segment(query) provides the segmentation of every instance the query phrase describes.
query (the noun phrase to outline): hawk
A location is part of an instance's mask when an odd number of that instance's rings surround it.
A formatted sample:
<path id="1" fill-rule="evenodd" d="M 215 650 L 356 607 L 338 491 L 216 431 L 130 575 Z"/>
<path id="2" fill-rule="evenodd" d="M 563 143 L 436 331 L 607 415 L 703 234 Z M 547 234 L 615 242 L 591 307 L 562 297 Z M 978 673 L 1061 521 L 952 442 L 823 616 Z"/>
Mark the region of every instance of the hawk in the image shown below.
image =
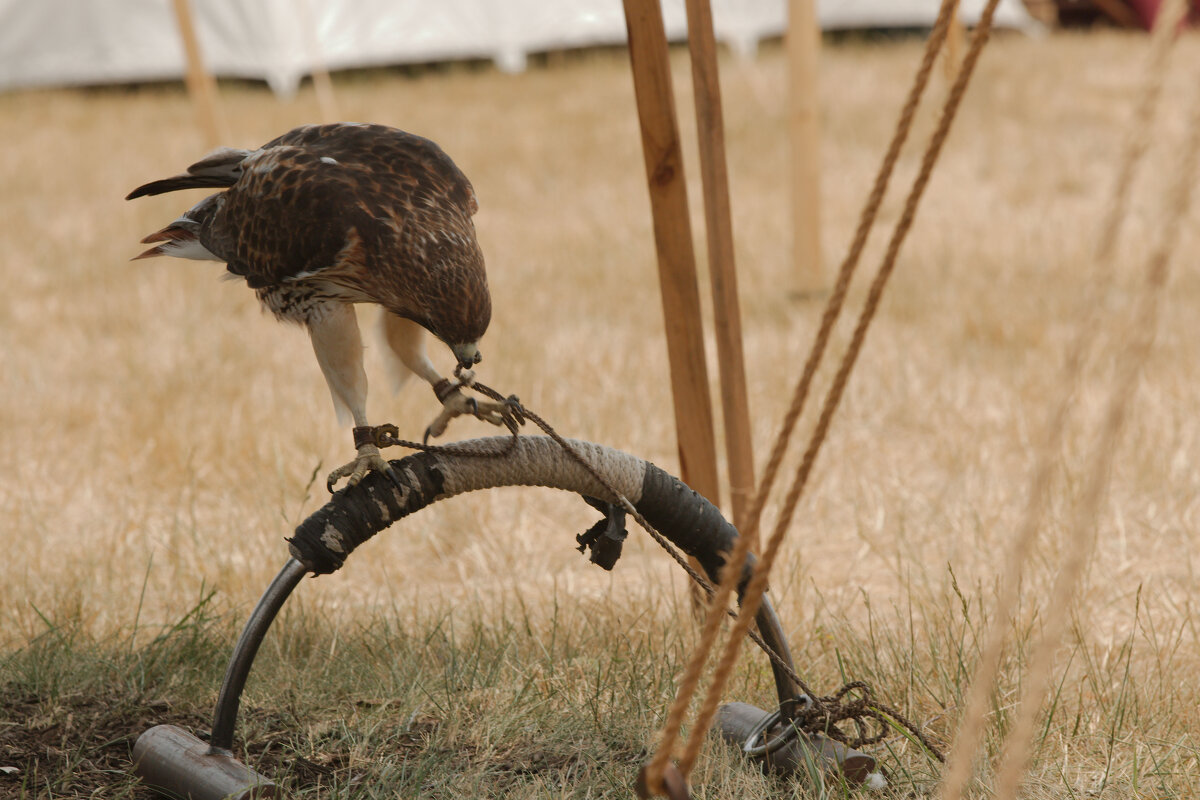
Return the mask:
<path id="1" fill-rule="evenodd" d="M 425 347 L 426 330 L 449 346 L 461 369 L 481 361 L 478 343 L 490 323 L 491 305 L 484 265 L 472 218 L 479 206 L 471 183 L 441 148 L 428 139 L 379 124 L 342 123 L 299 127 L 252 151 L 221 147 L 176 176 L 147 183 L 130 192 L 128 199 L 193 188 L 222 188 L 141 241 L 155 245 L 135 258 L 162 256 L 225 262 L 230 279 L 241 278 L 254 290 L 261 304 L 279 319 L 306 326 L 340 420 L 353 420 L 357 458 L 329 474 L 329 489 L 344 477 L 354 486 L 372 469 L 392 473 L 380 452 L 366 414 L 367 381 L 362 358 L 363 347 L 354 304 L 373 303 L 381 306 L 386 355 L 394 359 L 402 379 L 414 372 L 432 385 L 444 409 L 426 430 L 426 438 L 442 434 L 450 418 L 467 412 L 494 423 L 502 422 L 503 405 L 470 400 L 432 365 Z"/>

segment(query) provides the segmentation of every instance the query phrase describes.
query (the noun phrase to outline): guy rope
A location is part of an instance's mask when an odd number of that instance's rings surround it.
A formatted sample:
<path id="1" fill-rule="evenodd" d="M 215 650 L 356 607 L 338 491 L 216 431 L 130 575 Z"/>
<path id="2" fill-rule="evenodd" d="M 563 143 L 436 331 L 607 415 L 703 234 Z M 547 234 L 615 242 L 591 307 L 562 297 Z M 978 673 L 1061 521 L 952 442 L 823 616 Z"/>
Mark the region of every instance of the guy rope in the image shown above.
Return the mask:
<path id="1" fill-rule="evenodd" d="M 713 719 L 724 688 L 766 586 L 768 576 L 837 407 L 922 196 L 988 36 L 998 0 L 989 0 L 973 35 L 971 45 L 949 93 L 885 255 L 873 281 L 852 338 L 828 392 L 818 420 L 771 537 L 741 601 L 741 611 L 713 675 L 706 697 L 677 766 L 685 783 Z M 839 271 L 836 286 L 827 303 L 820 328 L 773 451 L 743 536 L 739 538 L 722 578 L 721 587 L 711 601 L 701 640 L 690 660 L 660 736 L 658 748 L 640 780 L 646 794 L 663 794 L 667 788 L 663 781 L 678 738 L 683 715 L 699 683 L 700 673 L 716 640 L 721 616 L 741 572 L 749 541 L 753 540 L 767 497 L 845 297 L 845 293 L 873 223 L 900 150 L 910 130 L 915 112 L 958 1 L 943 0 L 935 26 L 872 192 L 864 208 L 851 248 Z M 882 716 L 891 710 L 864 702 L 863 708 L 873 708 Z M 941 755 L 920 735 L 919 739 L 940 761 Z"/>
<path id="2" fill-rule="evenodd" d="M 1169 56 L 1178 38 L 1178 26 L 1187 8 L 1183 0 L 1167 0 L 1156 19 L 1146 68 L 1106 208 L 1098 227 L 1089 284 L 1080 304 L 1081 318 L 1067 352 L 1058 394 L 1040 442 L 1023 520 L 1008 550 L 998 600 L 964 702 L 964 710 L 938 795 L 945 800 L 961 800 L 970 779 L 974 757 L 982 738 L 988 695 L 997 675 L 1007 625 L 1019 599 L 1018 587 L 1049 500 L 1053 472 L 1088 349 L 1101 325 L 1102 293 L 1111 284 L 1117 238 L 1124 227 L 1133 183 L 1150 143 L 1153 120 L 1163 89 Z M 1118 357 L 1118 368 L 1109 397 L 1100 438 L 1086 484 L 1084 503 L 1068 533 L 1071 542 L 1047 607 L 1045 628 L 1033 654 L 1017 715 L 1008 735 L 993 792 L 1001 800 L 1013 799 L 1026 767 L 1036 713 L 1046 693 L 1053 653 L 1088 555 L 1094 547 L 1091 539 L 1116 446 L 1139 375 L 1151 344 L 1161 290 L 1165 282 L 1169 258 L 1178 241 L 1181 224 L 1191 204 L 1200 136 L 1200 91 L 1195 96 L 1188 137 L 1181 153 L 1181 164 L 1171 188 L 1159 246 L 1148 255 L 1145 270 L 1146 280 L 1128 342 Z"/>

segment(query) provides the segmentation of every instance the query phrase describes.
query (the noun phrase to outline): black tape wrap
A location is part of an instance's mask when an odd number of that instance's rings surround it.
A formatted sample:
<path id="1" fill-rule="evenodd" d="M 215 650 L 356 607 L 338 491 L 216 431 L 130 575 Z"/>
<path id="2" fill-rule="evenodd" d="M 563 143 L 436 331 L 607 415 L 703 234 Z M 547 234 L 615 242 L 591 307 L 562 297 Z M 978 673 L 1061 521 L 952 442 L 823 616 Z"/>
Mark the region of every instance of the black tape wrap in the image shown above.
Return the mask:
<path id="1" fill-rule="evenodd" d="M 678 479 L 647 461 L 643 482 L 642 497 L 634 504 L 649 523 L 686 553 L 697 559 L 713 583 L 718 583 L 726 555 L 732 551 L 739 532 L 712 503 Z M 782 628 L 769 600 L 765 597 L 756 617 L 757 626 L 764 642 L 790 665 L 792 660 Z M 800 691 L 779 664 L 771 663 L 780 702 L 796 697 Z M 748 552 L 737 592 L 740 600 L 750 579 L 756 560 L 754 554 Z"/>
<path id="2" fill-rule="evenodd" d="M 390 463 L 404 490 L 398 489 L 387 476 L 378 472 L 371 472 L 358 484 L 335 493 L 329 502 L 297 527 L 294 536 L 288 540 L 292 555 L 315 574 L 329 574 L 340 568 L 352 551 L 364 542 L 396 521 L 423 508 L 438 499 L 442 492 L 444 477 L 438 467 L 436 458 L 426 453 L 420 453 Z"/>
<path id="3" fill-rule="evenodd" d="M 686 553 L 696 558 L 714 583 L 719 582 L 719 573 L 725 562 L 724 554 L 731 552 L 739 533 L 712 503 L 678 479 L 647 461 L 643 484 L 642 496 L 634 505 L 649 523 Z M 755 563 L 754 555 L 749 553 L 738 588 L 739 596 L 744 589 Z"/>

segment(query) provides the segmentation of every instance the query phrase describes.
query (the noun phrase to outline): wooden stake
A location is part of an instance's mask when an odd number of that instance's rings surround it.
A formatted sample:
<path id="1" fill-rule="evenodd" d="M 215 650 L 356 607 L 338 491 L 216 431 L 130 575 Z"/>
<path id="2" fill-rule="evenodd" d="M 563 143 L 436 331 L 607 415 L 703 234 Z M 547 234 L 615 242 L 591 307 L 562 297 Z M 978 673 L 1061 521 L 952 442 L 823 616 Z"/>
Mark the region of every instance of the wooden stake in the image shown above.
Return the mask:
<path id="1" fill-rule="evenodd" d="M 712 412 L 708 386 L 698 288 L 680 143 L 671 83 L 666 36 L 658 0 L 624 0 L 630 54 L 653 217 L 682 479 L 716 505 L 719 497 Z"/>
<path id="2" fill-rule="evenodd" d="M 317 62 L 312 69 L 311 76 L 318 105 L 319 112 L 324 122 L 335 122 L 340 120 L 340 115 L 330 74 L 327 68 Z"/>
<path id="3" fill-rule="evenodd" d="M 961 63 L 963 47 L 966 36 L 965 28 L 961 15 L 961 8 L 956 7 L 951 18 L 947 33 L 943 58 L 944 73 L 948 83 L 953 83 Z"/>
<path id="4" fill-rule="evenodd" d="M 310 0 L 301 0 L 295 7 L 303 32 L 306 47 L 311 64 L 311 76 L 320 116 L 324 123 L 340 121 L 340 115 L 331 78 L 317 31 L 317 23 L 312 11 Z"/>
<path id="5" fill-rule="evenodd" d="M 797 291 L 803 295 L 822 289 L 822 252 L 820 234 L 820 144 L 818 70 L 820 31 L 816 15 L 815 0 L 790 0 L 787 48 L 790 78 L 789 97 L 793 223 L 793 270 Z"/>
<path id="6" fill-rule="evenodd" d="M 721 390 L 722 410 L 734 526 L 741 529 L 755 486 L 752 441 L 745 373 L 743 345 L 726 160 L 721 96 L 710 0 L 687 0 L 686 4 L 707 236 L 707 243 Z"/>
<path id="7" fill-rule="evenodd" d="M 205 67 L 194 25 L 188 0 L 173 0 L 174 9 L 187 61 L 186 84 L 208 147 L 216 147 L 228 139 L 227 124 L 217 102 L 217 90 L 215 80 Z"/>

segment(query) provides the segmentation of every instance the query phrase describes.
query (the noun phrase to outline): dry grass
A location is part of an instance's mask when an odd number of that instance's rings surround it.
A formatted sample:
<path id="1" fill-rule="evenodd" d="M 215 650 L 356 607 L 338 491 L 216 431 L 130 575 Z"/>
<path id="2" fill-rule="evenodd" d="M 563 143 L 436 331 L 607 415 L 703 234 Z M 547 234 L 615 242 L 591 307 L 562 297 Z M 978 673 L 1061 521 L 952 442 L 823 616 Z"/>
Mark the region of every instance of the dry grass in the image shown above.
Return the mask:
<path id="1" fill-rule="evenodd" d="M 140 237 L 175 215 L 190 198 L 121 201 L 131 186 L 177 170 L 203 152 L 184 94 L 174 88 L 0 95 L 0 280 L 0 444 L 0 645 L 12 652 L 45 633 L 47 620 L 70 619 L 81 635 L 136 643 L 138 630 L 179 619 L 209 586 L 217 609 L 247 609 L 286 557 L 283 536 L 324 498 L 313 478 L 351 454 L 304 336 L 262 315 L 245 287 L 217 280 L 216 265 L 128 261 Z M 1091 279 L 1089 252 L 1144 58 L 1145 38 L 1116 35 L 999 38 L 983 61 L 824 452 L 772 587 L 805 669 L 832 684 L 846 658 L 894 700 L 947 736 L 1004 550 L 1023 510 L 1035 441 L 1055 393 L 1080 294 Z M 525 400 L 567 434 L 625 448 L 677 472 L 648 212 L 630 78 L 619 53 L 576 56 L 518 77 L 462 68 L 404 78 L 374 73 L 341 80 L 338 100 L 346 117 L 394 124 L 437 139 L 473 179 L 483 207 L 477 219 L 497 306 L 480 378 Z M 1161 792 L 1178 795 L 1197 772 L 1200 645 L 1195 599 L 1200 450 L 1200 327 L 1195 226 L 1185 235 L 1156 347 L 1117 466 L 1088 582 L 1064 656 L 1057 702 L 1034 766 L 1034 796 L 1132 795 L 1147 765 L 1166 759 Z M 551 597 L 577 624 L 596 602 L 621 604 L 610 630 L 657 631 L 685 607 L 682 580 L 639 538 L 611 576 L 588 565 L 570 546 L 593 516 L 573 497 L 514 490 L 443 503 L 373 542 L 339 574 L 304 586 L 294 604 L 334 627 L 395 614 L 423 621 L 443 613 L 546 622 Z M 764 457 L 818 317 L 820 305 L 791 298 L 782 53 L 770 47 L 754 63 L 725 62 L 724 87 L 756 446 Z M 918 41 L 839 43 L 823 60 L 825 271 L 830 275 L 846 245 L 919 54 Z M 1098 337 L 1075 424 L 1066 437 L 1055 500 L 1027 580 L 1020 629 L 1035 628 L 1074 505 L 1115 350 L 1125 335 L 1119 322 Z M 1139 186 L 1109 305 L 1119 321 L 1131 305 L 1141 256 L 1151 244 L 1185 111 L 1168 101 L 1146 179 Z M 253 145 L 317 115 L 311 92 L 283 105 L 256 87 L 230 86 L 223 93 L 239 145 Z M 371 362 L 373 414 L 416 436 L 435 408 L 424 390 L 391 397 L 378 364 Z M 1200 71 L 1200 40 L 1183 41 L 1170 85 L 1177 93 Z M 1003 721 L 1023 654 L 1017 646 L 995 701 Z M 691 119 L 686 62 L 675 54 L 681 119 Z M 901 187 L 916 167 L 911 146 L 896 181 Z M 896 218 L 900 193 L 893 191 L 880 222 Z M 490 432 L 463 421 L 454 435 Z"/>

